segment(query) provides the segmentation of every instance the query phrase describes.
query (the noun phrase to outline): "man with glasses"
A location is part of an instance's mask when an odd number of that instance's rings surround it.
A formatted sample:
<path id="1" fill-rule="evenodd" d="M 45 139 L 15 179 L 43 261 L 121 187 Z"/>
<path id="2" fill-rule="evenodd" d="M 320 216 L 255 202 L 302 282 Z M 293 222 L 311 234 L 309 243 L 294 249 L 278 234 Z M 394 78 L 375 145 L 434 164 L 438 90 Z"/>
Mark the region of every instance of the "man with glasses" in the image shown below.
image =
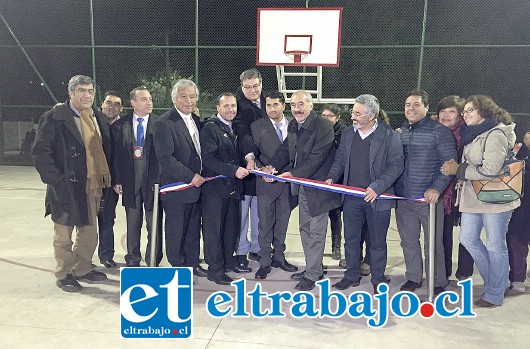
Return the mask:
<path id="1" fill-rule="evenodd" d="M 111 177 L 107 159 L 111 150 L 109 126 L 105 115 L 92 107 L 94 100 L 94 81 L 88 76 L 76 75 L 70 79 L 68 86 L 69 100 L 63 104 L 59 104 L 42 115 L 32 150 L 36 168 L 42 180 L 47 186 L 45 202 L 45 214 L 50 215 L 54 225 L 53 247 L 57 265 L 55 269 L 56 285 L 66 292 L 80 292 L 83 288 L 77 280 L 90 282 L 106 280 L 107 276 L 103 273 L 93 269 L 92 258 L 98 242 L 96 218 L 103 189 L 111 186 Z M 76 230 L 75 238 L 72 242 L 72 233 L 75 226 Z"/>
<path id="2" fill-rule="evenodd" d="M 396 221 L 405 260 L 407 281 L 401 286 L 401 290 L 413 292 L 422 285 L 423 269 L 423 262 L 420 241 L 420 231 L 423 226 L 424 235 L 425 269 L 428 270 L 429 250 L 429 203 L 436 203 L 436 222 L 435 237 L 435 256 L 434 295 L 444 292 L 444 287 L 449 283 L 446 275 L 443 244 L 443 231 L 444 215 L 443 200 L 439 200 L 440 196 L 444 191 L 451 180 L 451 176 L 445 176 L 440 171 L 441 165 L 448 160 L 457 158 L 455 141 L 450 129 L 426 116 L 429 108 L 428 95 L 424 90 L 414 90 L 408 93 L 405 103 L 405 114 L 406 120 L 401 128 L 400 137 L 405 157 L 405 171 L 395 184 L 396 195 L 410 198 L 417 197 L 424 197 L 426 202 L 418 202 L 407 200 L 401 200 L 397 203 L 396 214 Z"/>
<path id="3" fill-rule="evenodd" d="M 370 262 L 374 292 L 377 293 L 377 286 L 381 283 L 389 281 L 384 274 L 387 260 L 387 250 L 386 237 L 390 221 L 391 210 L 396 204 L 395 200 L 376 200 L 377 196 L 386 193 L 393 193 L 393 184 L 402 173 L 404 168 L 403 152 L 398 134 L 385 124 L 378 122 L 379 102 L 375 96 L 366 94 L 358 96 L 351 112 L 352 127 L 348 127 L 343 133 L 342 139 L 326 182 L 329 184 L 336 183 L 367 189 L 364 197 L 345 195 L 343 203 L 345 226 L 345 252 L 347 268 L 343 278 L 332 286 L 342 290 L 360 285 L 361 275 L 361 267 L 359 262 L 361 258 L 361 239 L 364 222 L 367 222 L 370 238 Z"/>
<path id="4" fill-rule="evenodd" d="M 159 166 L 153 143 L 154 125 L 158 118 L 153 112 L 153 103 L 151 95 L 145 86 L 140 86 L 133 89 L 130 93 L 130 102 L 133 109 L 125 116 L 112 125 L 113 145 L 113 177 L 114 189 L 122 198 L 122 204 L 125 208 L 127 225 L 127 252 L 125 259 L 127 267 L 139 267 L 142 256 L 140 247 L 141 233 L 145 211 L 145 218 L 148 234 L 148 240 L 145 257 L 145 261 L 149 265 L 150 257 L 150 248 L 154 200 L 153 187 L 159 176 Z M 157 235 L 156 258 L 155 265 L 159 264 L 162 258 L 161 235 L 161 218 L 158 224 Z"/>
<path id="5" fill-rule="evenodd" d="M 265 97 L 262 91 L 262 77 L 260 72 L 256 69 L 250 69 L 243 72 L 240 76 L 241 88 L 236 92 L 237 102 L 237 114 L 233 122 L 235 131 L 238 136 L 238 143 L 239 149 L 247 161 L 247 168 L 251 169 L 255 168 L 255 156 L 257 149 L 251 135 L 251 124 L 257 120 L 267 116 L 265 108 Z M 238 268 L 243 272 L 247 272 L 252 270 L 248 266 L 247 253 L 250 259 L 257 260 L 257 253 L 259 252 L 258 231 L 258 205 L 256 193 L 256 178 L 252 173 L 244 179 L 244 199 L 241 205 L 241 229 L 238 248 L 237 247 Z M 248 236 L 249 224 L 250 226 L 250 240 Z"/>

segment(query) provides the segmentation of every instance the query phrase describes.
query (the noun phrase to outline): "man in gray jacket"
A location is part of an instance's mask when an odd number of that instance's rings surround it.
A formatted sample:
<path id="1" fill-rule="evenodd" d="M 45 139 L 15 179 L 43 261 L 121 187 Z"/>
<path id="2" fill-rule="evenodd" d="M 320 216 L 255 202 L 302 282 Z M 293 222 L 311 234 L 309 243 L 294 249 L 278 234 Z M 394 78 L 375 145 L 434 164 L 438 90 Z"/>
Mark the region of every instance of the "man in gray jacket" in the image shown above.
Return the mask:
<path id="1" fill-rule="evenodd" d="M 341 290 L 353 287 L 359 286 L 361 278 L 360 261 L 361 250 L 360 243 L 363 224 L 367 222 L 371 242 L 370 251 L 370 262 L 374 292 L 377 293 L 377 287 L 381 282 L 390 282 L 384 275 L 387 259 L 387 250 L 386 237 L 390 221 L 391 209 L 396 206 L 395 200 L 375 200 L 382 193 L 393 193 L 393 184 L 402 173 L 404 168 L 404 158 L 399 136 L 396 132 L 383 123 L 379 123 L 377 119 L 379 112 L 379 103 L 376 96 L 365 94 L 357 97 L 354 105 L 351 111 L 353 126 L 343 131 L 340 145 L 326 181 L 329 184 L 336 183 L 343 174 L 343 184 L 367 189 L 364 198 L 347 195 L 344 196 L 344 220 L 345 252 L 347 267 L 344 277 L 333 286 Z"/>

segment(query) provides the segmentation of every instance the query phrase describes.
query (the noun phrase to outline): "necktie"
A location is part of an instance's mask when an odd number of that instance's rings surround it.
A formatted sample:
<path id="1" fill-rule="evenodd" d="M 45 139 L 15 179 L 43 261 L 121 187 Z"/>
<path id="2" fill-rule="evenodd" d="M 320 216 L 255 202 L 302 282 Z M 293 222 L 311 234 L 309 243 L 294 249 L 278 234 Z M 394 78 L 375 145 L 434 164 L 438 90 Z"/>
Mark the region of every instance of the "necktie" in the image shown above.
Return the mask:
<path id="1" fill-rule="evenodd" d="M 144 130 L 143 123 L 144 119 L 142 118 L 137 118 L 138 123 L 137 128 L 137 135 L 136 139 L 137 139 L 136 145 L 139 146 L 143 146 L 144 140 Z"/>
<path id="2" fill-rule="evenodd" d="M 283 143 L 283 136 L 281 130 L 281 124 L 279 123 L 275 123 L 276 132 L 278 136 L 281 143 Z"/>
<path id="3" fill-rule="evenodd" d="M 256 107 L 260 108 L 260 105 L 258 101 L 256 100 L 257 101 L 252 101 L 252 102 Z"/>
<path id="4" fill-rule="evenodd" d="M 196 133 L 194 126 L 193 128 L 193 121 L 191 118 L 189 119 L 186 118 L 186 122 L 188 123 L 188 127 L 191 135 L 192 141 L 194 145 L 196 151 L 200 158 L 201 153 L 200 150 L 200 146 L 197 135 L 197 131 Z"/>

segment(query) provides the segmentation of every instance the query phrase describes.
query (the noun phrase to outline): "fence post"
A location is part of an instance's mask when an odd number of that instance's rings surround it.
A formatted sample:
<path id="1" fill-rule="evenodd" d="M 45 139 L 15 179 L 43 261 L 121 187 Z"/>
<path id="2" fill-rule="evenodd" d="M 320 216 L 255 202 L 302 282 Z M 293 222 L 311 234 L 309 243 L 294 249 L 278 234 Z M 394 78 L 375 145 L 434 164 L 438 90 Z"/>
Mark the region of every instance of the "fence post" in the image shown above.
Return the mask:
<path id="1" fill-rule="evenodd" d="M 434 288 L 435 254 L 435 250 L 436 218 L 436 203 L 429 203 L 429 237 L 428 235 L 429 242 L 429 257 L 428 280 L 428 299 L 432 304 L 434 297 Z"/>

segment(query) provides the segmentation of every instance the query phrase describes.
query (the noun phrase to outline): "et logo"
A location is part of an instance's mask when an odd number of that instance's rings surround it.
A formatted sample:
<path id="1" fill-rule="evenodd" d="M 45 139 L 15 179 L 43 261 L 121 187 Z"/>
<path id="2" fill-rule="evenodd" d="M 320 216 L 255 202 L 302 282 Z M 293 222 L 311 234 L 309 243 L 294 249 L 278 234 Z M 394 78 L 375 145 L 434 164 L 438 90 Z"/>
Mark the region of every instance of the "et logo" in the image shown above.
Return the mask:
<path id="1" fill-rule="evenodd" d="M 122 268 L 120 274 L 120 302 L 121 324 L 121 334 L 123 338 L 190 338 L 192 334 L 193 284 L 192 268 Z"/>

